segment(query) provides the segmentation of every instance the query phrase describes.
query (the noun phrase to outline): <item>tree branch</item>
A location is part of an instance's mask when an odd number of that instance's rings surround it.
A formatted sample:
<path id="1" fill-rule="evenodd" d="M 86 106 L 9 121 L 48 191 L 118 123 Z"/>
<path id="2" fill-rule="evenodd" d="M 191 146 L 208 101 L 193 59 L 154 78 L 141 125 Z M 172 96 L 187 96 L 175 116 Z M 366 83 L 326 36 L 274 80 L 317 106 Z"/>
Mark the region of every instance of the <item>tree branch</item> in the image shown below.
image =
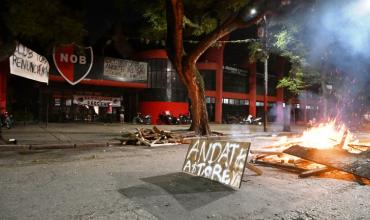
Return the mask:
<path id="1" fill-rule="evenodd" d="M 263 13 L 261 13 L 252 19 L 246 22 L 242 21 L 242 20 L 238 15 L 234 15 L 230 16 L 227 20 L 212 32 L 203 38 L 203 40 L 199 42 L 195 48 L 189 53 L 188 59 L 190 63 L 196 63 L 200 56 L 211 46 L 215 43 L 221 38 L 228 34 L 237 29 L 249 27 L 250 26 L 257 23 L 260 20 L 267 14 L 270 12 L 266 11 Z"/>
<path id="2" fill-rule="evenodd" d="M 184 8 L 182 0 L 167 0 L 166 3 L 167 11 L 166 9 L 167 15 L 166 17 L 167 21 L 167 49 L 168 55 L 170 59 L 173 63 L 180 77 L 183 78 L 182 63 L 182 58 L 184 49 L 183 48 L 183 26 Z"/>

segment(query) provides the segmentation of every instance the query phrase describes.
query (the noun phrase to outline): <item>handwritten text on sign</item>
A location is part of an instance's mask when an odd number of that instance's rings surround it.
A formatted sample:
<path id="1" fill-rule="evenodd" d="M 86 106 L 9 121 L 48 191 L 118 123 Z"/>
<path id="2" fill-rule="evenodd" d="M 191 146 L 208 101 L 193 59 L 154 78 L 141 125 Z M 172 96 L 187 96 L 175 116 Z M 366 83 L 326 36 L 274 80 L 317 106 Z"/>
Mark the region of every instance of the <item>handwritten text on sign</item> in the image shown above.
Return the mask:
<path id="1" fill-rule="evenodd" d="M 241 182 L 249 150 L 250 144 L 249 142 L 218 141 L 200 140 L 195 140 L 190 145 L 185 160 L 183 168 L 183 172 L 211 179 L 235 188 L 240 187 Z"/>
<path id="2" fill-rule="evenodd" d="M 118 78 L 123 81 L 146 81 L 147 79 L 147 63 L 145 62 L 138 62 L 129 60 L 125 60 L 107 57 L 105 57 L 104 62 L 104 70 L 103 72 L 104 76 L 109 77 Z"/>
<path id="3" fill-rule="evenodd" d="M 14 54 L 9 58 L 10 64 L 10 73 L 16 75 L 33 80 L 41 82 L 48 83 L 49 77 L 49 64 L 45 57 L 40 55 L 23 45 L 18 43 L 15 50 Z"/>

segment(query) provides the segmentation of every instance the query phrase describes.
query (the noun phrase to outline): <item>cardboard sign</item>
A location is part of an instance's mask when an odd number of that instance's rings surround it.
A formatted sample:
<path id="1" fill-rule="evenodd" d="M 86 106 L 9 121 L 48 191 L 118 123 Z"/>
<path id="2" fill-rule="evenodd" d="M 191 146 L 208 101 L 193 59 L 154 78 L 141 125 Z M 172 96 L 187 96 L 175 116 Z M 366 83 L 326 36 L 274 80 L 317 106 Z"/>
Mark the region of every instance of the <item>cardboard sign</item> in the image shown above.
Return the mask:
<path id="1" fill-rule="evenodd" d="M 250 142 L 221 141 L 214 141 L 198 139 L 192 142 L 189 147 L 182 170 L 184 172 L 189 174 L 207 178 L 235 188 L 240 188 L 250 146 Z"/>
<path id="2" fill-rule="evenodd" d="M 33 80 L 41 82 L 48 83 L 49 77 L 49 64 L 45 57 L 40 55 L 23 45 L 18 43 L 15 51 L 9 59 L 10 63 L 10 73 L 19 76 Z"/>

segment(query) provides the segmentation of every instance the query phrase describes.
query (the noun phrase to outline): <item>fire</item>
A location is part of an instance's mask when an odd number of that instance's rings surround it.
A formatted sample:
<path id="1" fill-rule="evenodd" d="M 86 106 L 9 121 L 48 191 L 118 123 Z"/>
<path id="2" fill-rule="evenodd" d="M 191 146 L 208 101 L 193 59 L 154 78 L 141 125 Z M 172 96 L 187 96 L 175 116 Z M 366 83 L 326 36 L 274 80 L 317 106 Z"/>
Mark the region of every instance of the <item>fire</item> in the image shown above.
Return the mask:
<path id="1" fill-rule="evenodd" d="M 348 137 L 344 137 L 346 131 L 346 127 L 344 125 L 338 126 L 336 126 L 336 122 L 334 121 L 329 121 L 331 122 L 323 123 L 319 124 L 318 126 L 305 131 L 300 139 L 301 145 L 305 147 L 311 148 L 322 149 L 330 149 L 335 147 L 335 145 L 340 144 L 343 138 L 347 138 Z M 346 136 L 350 135 L 348 131 Z"/>

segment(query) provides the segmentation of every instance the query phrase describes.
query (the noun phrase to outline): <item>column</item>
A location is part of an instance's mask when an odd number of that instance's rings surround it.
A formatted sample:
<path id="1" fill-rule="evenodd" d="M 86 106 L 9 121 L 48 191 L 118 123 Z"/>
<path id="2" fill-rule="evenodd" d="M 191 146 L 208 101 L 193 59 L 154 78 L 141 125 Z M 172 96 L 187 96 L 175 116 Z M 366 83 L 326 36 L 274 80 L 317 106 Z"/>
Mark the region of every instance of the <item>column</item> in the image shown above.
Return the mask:
<path id="1" fill-rule="evenodd" d="M 284 89 L 282 88 L 277 88 L 276 94 L 277 100 L 277 117 L 276 121 L 280 123 L 283 123 L 284 119 L 284 109 L 283 105 L 284 101 Z M 278 81 L 284 77 L 285 65 L 285 59 L 281 57 L 278 57 L 277 60 L 277 65 L 276 70 L 277 68 L 277 73 Z"/>
<path id="2" fill-rule="evenodd" d="M 8 60 L 6 60 L 0 63 L 0 113 L 6 111 L 7 97 L 7 76 L 9 72 L 9 64 Z"/>
<path id="3" fill-rule="evenodd" d="M 256 63 L 251 63 L 248 65 L 249 73 L 249 94 L 250 98 L 249 103 L 249 114 L 255 117 L 256 115 L 256 82 L 257 84 L 256 75 Z"/>
<path id="4" fill-rule="evenodd" d="M 216 91 L 215 110 L 215 122 L 218 123 L 222 123 L 222 107 L 223 89 L 223 66 L 219 65 L 219 66 L 216 71 Z"/>

